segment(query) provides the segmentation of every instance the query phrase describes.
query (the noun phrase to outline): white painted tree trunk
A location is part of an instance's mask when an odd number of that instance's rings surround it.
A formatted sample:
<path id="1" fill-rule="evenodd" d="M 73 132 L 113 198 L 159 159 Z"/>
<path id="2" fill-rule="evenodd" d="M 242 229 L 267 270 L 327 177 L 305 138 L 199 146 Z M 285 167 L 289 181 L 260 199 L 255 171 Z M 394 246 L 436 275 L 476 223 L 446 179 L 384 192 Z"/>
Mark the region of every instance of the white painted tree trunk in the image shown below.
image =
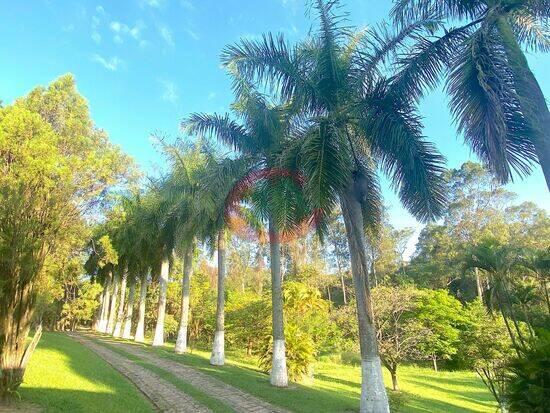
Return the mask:
<path id="1" fill-rule="evenodd" d="M 135 342 L 144 342 L 144 329 L 145 319 L 146 301 L 148 278 L 148 274 L 144 273 L 141 278 L 140 293 L 139 305 L 138 316 L 138 321 L 134 338 Z"/>
<path id="2" fill-rule="evenodd" d="M 225 295 L 225 290 L 224 286 L 226 270 L 225 265 L 225 231 L 221 230 L 218 235 L 218 281 L 217 292 L 217 307 L 216 328 L 210 362 L 211 365 L 220 366 L 224 365 L 225 360 L 224 343 L 224 317 Z"/>
<path id="3" fill-rule="evenodd" d="M 361 353 L 362 378 L 360 408 L 360 413 L 389 413 L 389 403 L 383 380 L 382 369 L 378 350 L 377 337 L 372 306 L 368 274 L 368 265 L 366 253 L 367 246 L 365 238 L 361 205 L 353 182 L 344 193 L 340 195 L 340 199 L 350 253 L 352 273 L 356 297 L 359 333 L 359 338 Z"/>
<path id="4" fill-rule="evenodd" d="M 273 386 L 280 387 L 288 387 L 288 377 L 286 361 L 286 355 L 284 330 L 282 283 L 280 248 L 280 241 L 278 231 L 271 219 L 269 224 L 270 248 L 270 263 L 272 279 L 272 324 L 273 346 L 272 366 L 270 374 L 270 382 Z"/>
<path id="5" fill-rule="evenodd" d="M 179 324 L 177 340 L 175 347 L 175 352 L 179 354 L 185 353 L 187 350 L 187 336 L 188 330 L 189 308 L 190 281 L 192 274 L 192 268 L 193 254 L 194 248 L 192 244 L 184 251 L 183 264 L 182 291 L 181 312 L 181 316 Z"/>
<path id="6" fill-rule="evenodd" d="M 104 301 L 106 292 L 105 286 L 104 286 L 100 295 L 99 300 L 100 303 L 94 314 L 94 321 L 92 327 L 93 331 L 99 331 L 99 326 L 101 321 L 101 317 L 103 310 Z"/>
<path id="7" fill-rule="evenodd" d="M 98 329 L 99 332 L 104 333 L 107 331 L 107 324 L 109 311 L 110 299 L 110 292 L 112 281 L 112 275 L 113 274 L 109 273 L 106 280 L 105 285 L 102 307 Z"/>
<path id="8" fill-rule="evenodd" d="M 131 339 L 131 332 L 132 320 L 133 310 L 135 291 L 135 278 L 136 277 L 132 276 L 129 281 L 130 284 L 129 289 L 128 301 L 125 315 L 123 331 L 122 338 L 127 339 Z"/>
<path id="9" fill-rule="evenodd" d="M 107 326 L 106 333 L 112 334 L 114 330 L 116 318 L 117 300 L 119 288 L 120 281 L 120 277 L 116 271 L 113 281 L 113 289 L 109 313 Z"/>
<path id="10" fill-rule="evenodd" d="M 117 338 L 121 336 L 122 332 L 122 327 L 124 319 L 125 307 L 125 299 L 127 279 L 127 269 L 125 269 L 122 277 L 120 290 L 120 294 L 119 305 L 117 314 L 116 323 L 113 332 L 113 336 Z"/>
<path id="11" fill-rule="evenodd" d="M 169 259 L 165 258 L 162 262 L 159 283 L 159 288 L 160 292 L 159 297 L 157 317 L 157 321 L 152 346 L 160 346 L 164 345 L 164 324 L 166 304 L 167 292 L 167 287 L 169 271 Z"/>

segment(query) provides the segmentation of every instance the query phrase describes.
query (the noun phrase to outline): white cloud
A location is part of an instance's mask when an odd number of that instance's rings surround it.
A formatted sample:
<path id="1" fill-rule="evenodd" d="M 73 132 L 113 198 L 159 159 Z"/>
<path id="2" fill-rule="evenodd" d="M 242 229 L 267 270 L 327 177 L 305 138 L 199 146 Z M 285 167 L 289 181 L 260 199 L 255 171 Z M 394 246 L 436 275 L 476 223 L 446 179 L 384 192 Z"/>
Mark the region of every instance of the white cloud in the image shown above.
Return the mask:
<path id="1" fill-rule="evenodd" d="M 174 46 L 175 44 L 173 37 L 172 32 L 168 26 L 164 25 L 163 25 L 159 27 L 159 32 L 161 36 L 169 46 Z"/>
<path id="2" fill-rule="evenodd" d="M 217 92 L 210 92 L 208 95 L 208 100 L 212 100 L 213 99 L 217 96 Z"/>
<path id="3" fill-rule="evenodd" d="M 100 44 L 101 42 L 101 36 L 97 31 L 93 31 L 91 35 L 92 40 L 97 44 Z"/>
<path id="4" fill-rule="evenodd" d="M 195 6 L 194 5 L 191 1 L 187 0 L 181 0 L 180 4 L 181 4 L 182 7 L 188 10 L 195 10 Z"/>
<path id="5" fill-rule="evenodd" d="M 187 28 L 186 31 L 194 40 L 199 40 L 200 38 L 198 34 L 196 32 L 189 28 Z"/>
<path id="6" fill-rule="evenodd" d="M 149 43 L 149 42 L 145 40 L 141 40 L 139 43 L 139 47 L 141 48 L 145 48 Z"/>
<path id="7" fill-rule="evenodd" d="M 160 8 L 165 6 L 166 0 L 142 0 L 141 4 L 144 5 L 154 8 Z"/>
<path id="8" fill-rule="evenodd" d="M 111 71 L 117 71 L 119 67 L 123 65 L 124 61 L 116 56 L 115 56 L 109 59 L 107 59 L 95 53 L 92 57 L 92 61 L 96 62 L 100 64 L 105 68 Z"/>
<path id="9" fill-rule="evenodd" d="M 114 42 L 120 44 L 124 42 L 124 36 L 130 36 L 140 43 L 141 37 L 141 33 L 146 27 L 142 20 L 138 20 L 133 27 L 127 25 L 118 21 L 111 21 L 109 27 L 115 34 L 114 39 L 113 37 Z"/>
<path id="10" fill-rule="evenodd" d="M 158 81 L 161 85 L 163 89 L 161 97 L 162 100 L 167 101 L 171 103 L 175 103 L 179 98 L 177 85 L 174 82 L 163 79 L 158 79 Z"/>
<path id="11" fill-rule="evenodd" d="M 95 9 L 98 14 L 102 15 L 106 15 L 106 13 L 103 7 L 104 6 L 99 5 L 95 7 L 97 8 Z"/>

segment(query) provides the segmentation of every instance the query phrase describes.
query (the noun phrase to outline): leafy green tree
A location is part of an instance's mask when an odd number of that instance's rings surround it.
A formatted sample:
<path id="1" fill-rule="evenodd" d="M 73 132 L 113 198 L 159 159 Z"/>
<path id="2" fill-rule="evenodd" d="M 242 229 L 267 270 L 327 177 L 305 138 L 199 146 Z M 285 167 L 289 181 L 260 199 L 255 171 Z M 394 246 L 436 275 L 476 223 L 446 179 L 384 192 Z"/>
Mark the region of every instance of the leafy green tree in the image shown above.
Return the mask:
<path id="1" fill-rule="evenodd" d="M 461 303 L 452 296 L 446 290 L 424 290 L 419 298 L 419 302 L 416 312 L 416 319 L 425 329 L 420 345 L 420 350 L 425 357 L 431 360 L 435 371 L 438 370 L 438 360 L 444 359 L 448 359 L 457 352 L 457 347 L 459 340 L 460 326 L 463 322 L 462 307 Z"/>
<path id="2" fill-rule="evenodd" d="M 397 375 L 398 366 L 405 361 L 421 359 L 420 345 L 425 334 L 431 332 L 421 321 L 416 318 L 416 313 L 420 291 L 412 286 L 406 286 L 392 287 L 380 286 L 373 289 L 373 304 L 376 317 L 379 349 L 383 365 L 390 371 L 393 386 L 393 390 L 399 390 Z"/>
<path id="3" fill-rule="evenodd" d="M 45 272 L 50 262 L 58 259 L 69 249 L 83 249 L 83 240 L 74 237 L 85 225 L 85 217 L 90 217 L 114 184 L 123 183 L 131 161 L 110 143 L 105 133 L 95 128 L 90 118 L 86 101 L 76 90 L 74 79 L 70 74 L 58 79 L 46 88 L 36 88 L 28 95 L 0 109 L 0 203 L 2 207 L 0 213 L 0 297 L 0 397 L 5 397 L 15 391 L 21 382 L 25 367 L 22 363 L 36 301 L 35 283 L 42 277 L 53 276 Z"/>
<path id="4" fill-rule="evenodd" d="M 407 29 L 411 23 L 430 22 L 424 36 L 418 36 L 415 46 L 397 63 L 404 68 L 398 76 L 395 87 L 418 99 L 429 89 L 436 86 L 443 71 L 447 72 L 447 91 L 450 96 L 450 106 L 459 128 L 470 146 L 502 183 L 510 182 L 513 170 L 522 175 L 529 173 L 532 161 L 538 161 L 542 168 L 547 184 L 550 189 L 550 141 L 546 131 L 550 129 L 550 114 L 542 91 L 528 64 L 523 49 L 546 52 L 550 49 L 548 30 L 549 6 L 545 0 L 523 1 L 498 0 L 493 2 L 464 1 L 398 0 L 392 11 L 393 21 Z"/>
<path id="5" fill-rule="evenodd" d="M 269 84 L 283 99 L 302 111 L 303 119 L 292 145 L 287 146 L 284 154 L 285 164 L 302 172 L 307 178 L 305 189 L 311 207 L 323 211 L 327 217 L 338 201 L 341 207 L 347 232 L 356 297 L 363 367 L 361 411 L 387 411 L 389 407 L 383 383 L 371 303 L 364 228 L 376 228 L 380 221 L 381 198 L 378 180 L 374 168 L 375 162 L 388 174 L 406 208 L 423 221 L 440 215 L 444 199 L 441 177 L 443 159 L 421 134 L 421 125 L 412 100 L 405 94 L 396 93 L 389 80 L 380 76 L 380 69 L 395 48 L 405 42 L 407 34 L 395 39 L 388 34 L 371 35 L 372 31 L 352 32 L 336 13 L 338 2 L 318 0 L 312 3 L 320 26 L 310 39 L 294 46 L 288 45 L 283 36 L 264 35 L 261 40 L 242 40 L 240 44 L 227 47 L 222 60 L 249 80 Z M 411 27 L 408 35 L 414 34 L 418 27 Z"/>

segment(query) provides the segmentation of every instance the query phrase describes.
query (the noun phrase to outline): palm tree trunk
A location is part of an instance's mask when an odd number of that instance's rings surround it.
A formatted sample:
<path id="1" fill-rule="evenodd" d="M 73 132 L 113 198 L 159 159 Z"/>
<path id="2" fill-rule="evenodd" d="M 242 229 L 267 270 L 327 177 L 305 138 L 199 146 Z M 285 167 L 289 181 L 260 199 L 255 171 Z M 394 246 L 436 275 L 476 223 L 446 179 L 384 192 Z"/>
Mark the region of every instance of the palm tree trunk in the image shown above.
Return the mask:
<path id="1" fill-rule="evenodd" d="M 125 269 L 122 276 L 120 292 L 120 297 L 118 310 L 116 322 L 113 334 L 114 337 L 120 337 L 122 333 L 122 328 L 124 316 L 124 312 L 125 308 L 124 307 L 126 290 L 127 278 L 127 269 Z"/>
<path id="2" fill-rule="evenodd" d="M 224 351 L 224 316 L 225 294 L 224 284 L 226 271 L 225 264 L 225 257 L 226 253 L 225 248 L 225 231 L 223 230 L 218 233 L 218 269 L 217 302 L 216 327 L 212 352 L 210 360 L 210 364 L 217 366 L 221 366 L 224 365 L 225 356 Z"/>
<path id="3" fill-rule="evenodd" d="M 360 409 L 360 413 L 372 413 L 389 412 L 389 403 L 383 380 L 381 362 L 378 350 L 376 329 L 375 324 L 368 278 L 368 266 L 366 252 L 367 245 L 365 238 L 361 205 L 354 191 L 354 186 L 350 185 L 346 191 L 340 196 L 341 207 L 345 224 L 349 247 L 353 280 L 355 289 L 358 320 L 360 349 L 361 353 L 362 379 Z"/>
<path id="4" fill-rule="evenodd" d="M 108 318 L 107 328 L 105 332 L 109 334 L 112 334 L 114 330 L 116 318 L 117 300 L 118 293 L 119 289 L 120 279 L 118 272 L 115 272 L 113 283 L 113 289 Z"/>
<path id="5" fill-rule="evenodd" d="M 189 317 L 190 287 L 190 282 L 192 274 L 192 264 L 194 247 L 192 243 L 184 252 L 182 287 L 181 315 L 178 332 L 178 335 L 175 347 L 175 352 L 179 354 L 186 352 L 187 350 L 188 323 Z"/>
<path id="6" fill-rule="evenodd" d="M 272 281 L 272 324 L 273 346 L 272 366 L 270 376 L 270 381 L 273 386 L 280 387 L 284 387 L 288 386 L 288 377 L 286 361 L 286 355 L 284 331 L 283 305 L 282 286 L 281 261 L 280 239 L 279 234 L 273 219 L 270 219 L 269 224 L 270 250 L 270 262 Z"/>
<path id="7" fill-rule="evenodd" d="M 530 69 L 526 58 L 519 45 L 508 20 L 504 17 L 499 17 L 496 22 L 496 26 L 503 41 L 503 45 L 514 77 L 514 83 L 523 113 L 529 124 L 533 128 L 535 136 L 534 144 L 539 162 L 542 168 L 549 191 L 550 189 L 550 113 L 548 109 L 544 95 L 535 77 Z"/>
<path id="8" fill-rule="evenodd" d="M 135 276 L 131 276 L 129 283 L 129 291 L 127 307 L 124 320 L 124 324 L 122 338 L 127 339 L 131 339 L 131 326 L 132 322 L 133 308 L 135 292 Z"/>
<path id="9" fill-rule="evenodd" d="M 169 260 L 166 256 L 162 262 L 159 283 L 159 288 L 160 292 L 158 304 L 157 320 L 152 346 L 164 346 L 164 325 L 165 313 L 167 294 L 167 287 L 169 271 Z"/>
<path id="10" fill-rule="evenodd" d="M 144 342 L 145 317 L 146 303 L 147 288 L 148 280 L 148 276 L 147 272 L 141 276 L 140 295 L 139 306 L 138 321 L 134 338 L 135 341 L 140 342 Z"/>
<path id="11" fill-rule="evenodd" d="M 103 299 L 102 306 L 98 328 L 98 331 L 104 333 L 107 331 L 107 325 L 109 309 L 110 301 L 110 292 L 112 281 L 112 274 L 113 273 L 109 272 L 106 279 L 105 283 Z"/>
<path id="12" fill-rule="evenodd" d="M 101 318 L 103 311 L 106 292 L 106 289 L 104 285 L 101 293 L 99 301 L 100 301 L 100 303 L 94 314 L 94 321 L 92 327 L 93 331 L 99 331 L 99 327 L 101 322 Z"/>

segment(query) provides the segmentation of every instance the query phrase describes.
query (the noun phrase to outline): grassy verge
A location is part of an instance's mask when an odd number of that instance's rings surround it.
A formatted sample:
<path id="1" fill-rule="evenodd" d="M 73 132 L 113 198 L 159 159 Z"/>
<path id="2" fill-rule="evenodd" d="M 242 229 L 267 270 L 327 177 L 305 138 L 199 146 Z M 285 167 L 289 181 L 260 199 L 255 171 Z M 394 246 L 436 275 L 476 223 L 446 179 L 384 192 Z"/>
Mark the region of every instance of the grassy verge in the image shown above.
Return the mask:
<path id="1" fill-rule="evenodd" d="M 360 368 L 329 361 L 321 361 L 315 364 L 315 378 L 312 384 L 292 384 L 288 389 L 276 389 L 270 386 L 268 376 L 258 371 L 255 359 L 238 352 L 227 352 L 227 365 L 220 367 L 214 367 L 209 364 L 209 352 L 196 350 L 184 355 L 176 355 L 173 351 L 173 345 L 169 344 L 162 348 L 154 348 L 147 346 L 150 350 L 174 361 L 184 363 L 269 402 L 292 411 L 303 413 L 332 412 L 358 412 L 358 401 L 360 393 Z M 494 412 L 496 407 L 490 394 L 474 373 L 461 371 L 457 372 L 435 372 L 429 369 L 413 366 L 403 366 L 398 373 L 401 390 L 397 395 L 390 390 L 390 396 L 399 402 L 395 410 L 403 413 L 436 412 L 454 413 L 465 412 Z M 389 388 L 391 381 L 389 375 L 384 371 L 386 384 Z"/>
<path id="2" fill-rule="evenodd" d="M 90 350 L 63 334 L 45 332 L 35 352 L 32 356 L 24 378 L 24 382 L 20 389 L 21 398 L 25 401 L 29 401 L 42 406 L 45 412 L 77 412 L 120 413 L 133 412 L 138 413 L 153 412 L 153 407 L 139 391 L 123 376 Z"/>

